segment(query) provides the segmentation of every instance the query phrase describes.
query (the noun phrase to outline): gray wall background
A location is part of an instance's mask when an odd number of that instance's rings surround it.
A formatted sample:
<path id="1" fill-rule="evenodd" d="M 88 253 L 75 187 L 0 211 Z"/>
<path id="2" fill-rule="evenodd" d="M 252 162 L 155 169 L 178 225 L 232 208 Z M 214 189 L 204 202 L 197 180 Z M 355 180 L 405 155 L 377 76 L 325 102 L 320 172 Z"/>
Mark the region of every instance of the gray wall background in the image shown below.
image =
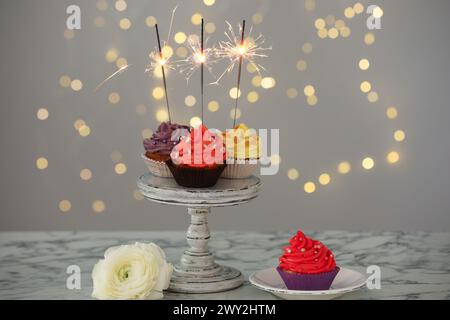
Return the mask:
<path id="1" fill-rule="evenodd" d="M 384 9 L 382 30 L 375 31 L 376 43 L 369 47 L 363 43 L 366 15 L 361 15 L 346 21 L 353 31 L 348 39 L 322 40 L 315 35 L 314 19 L 331 14 L 343 19 L 343 9 L 354 3 L 350 1 L 318 1 L 313 12 L 305 11 L 303 1 L 233 0 L 217 0 L 214 6 L 206 7 L 201 0 L 183 2 L 175 19 L 174 31 L 198 32 L 189 19 L 194 12 L 200 12 L 218 28 L 209 41 L 221 41 L 226 19 L 235 24 L 259 11 L 264 17 L 263 24 L 254 27 L 256 32 L 262 32 L 274 49 L 264 64 L 278 83 L 272 90 L 257 89 L 261 99 L 253 105 L 241 99 L 242 120 L 254 127 L 281 129 L 281 162 L 280 174 L 263 178 L 264 188 L 259 199 L 241 207 L 214 210 L 211 219 L 212 229 L 268 230 L 304 228 L 308 229 L 387 230 L 450 230 L 450 107 L 450 18 L 450 0 L 407 0 L 373 1 Z M 145 18 L 150 15 L 156 16 L 165 35 L 174 1 L 128 1 L 128 10 L 119 14 L 111 0 L 107 12 L 98 12 L 94 1 L 2 0 L 0 15 L 0 31 L 2 42 L 0 54 L 1 155 L 0 230 L 30 230 L 139 229 L 152 230 L 185 229 L 189 218 L 183 210 L 135 200 L 133 196 L 136 178 L 147 170 L 140 158 L 143 128 L 156 128 L 154 113 L 160 103 L 152 100 L 149 91 L 161 81 L 145 76 L 139 68 L 146 63 L 147 52 L 155 46 L 154 30 L 145 26 Z M 176 120 L 185 121 L 199 112 L 199 103 L 192 109 L 184 105 L 184 97 L 189 94 L 199 97 L 198 83 L 194 80 L 187 86 L 181 77 L 173 75 L 169 78 L 170 94 Z M 222 105 L 218 113 L 207 112 L 207 125 L 222 128 L 232 125 L 228 115 L 233 103 L 227 92 L 234 84 L 235 74 L 225 78 L 220 87 L 207 87 L 207 100 L 216 99 Z M 92 90 L 102 78 L 113 71 L 113 66 L 104 60 L 105 51 L 114 46 L 136 67 L 108 84 L 97 94 Z M 82 28 L 70 41 L 63 37 L 66 16 L 65 9 L 69 4 L 79 4 L 82 10 Z M 303 193 L 303 183 L 326 171 L 332 174 L 332 183 L 310 195 Z M 60 88 L 58 78 L 65 74 L 81 79 L 85 87 L 79 92 Z M 359 83 L 369 79 L 380 96 L 380 101 L 372 105 L 359 90 Z M 313 109 L 306 104 L 301 88 L 312 82 L 318 91 L 319 102 Z M 127 174 L 121 176 L 115 175 L 110 155 L 115 150 L 120 151 L 128 168 Z M 92 131 L 89 137 L 81 138 L 72 127 L 77 118 L 85 118 Z M 386 152 L 392 149 L 399 150 L 401 161 L 395 166 L 388 165 L 384 159 Z M 341 176 L 336 173 L 336 165 L 343 160 L 351 161 L 353 169 L 349 175 Z M 372 156 L 377 163 L 372 171 L 364 171 L 359 164 L 364 156 Z M 106 212 L 94 215 L 90 206 L 95 198 L 106 202 Z M 390 104 L 398 107 L 400 117 L 392 122 L 385 117 L 385 110 Z M 405 130 L 408 138 L 402 143 L 393 142 L 392 131 L 398 128 Z M 35 161 L 40 155 L 49 158 L 49 168 L 43 171 L 35 169 Z M 357 68 L 357 62 L 363 56 L 371 60 L 371 68 L 364 73 Z M 122 100 L 115 107 L 108 104 L 107 97 L 111 91 L 119 92 Z M 72 204 L 71 212 L 59 213 L 58 201 L 68 198 Z M 81 168 L 90 168 L 93 173 L 92 181 L 84 182 L 78 177 Z M 123 17 L 131 18 L 133 25 L 129 31 L 119 30 L 118 21 Z M 49 120 L 36 120 L 36 111 L 43 105 L 50 111 Z M 300 170 L 300 180 L 290 181 L 285 174 L 290 167 Z M 308 62 L 308 70 L 302 73 L 295 69 L 296 61 L 302 58 Z M 294 101 L 285 96 L 288 86 L 297 88 L 300 94 Z M 243 94 L 251 90 L 250 75 L 243 73 Z M 100 14 L 107 21 L 104 28 L 95 27 L 92 20 Z M 313 52 L 306 56 L 300 48 L 305 41 L 313 43 Z M 135 106 L 141 103 L 147 106 L 147 115 L 136 115 Z"/>

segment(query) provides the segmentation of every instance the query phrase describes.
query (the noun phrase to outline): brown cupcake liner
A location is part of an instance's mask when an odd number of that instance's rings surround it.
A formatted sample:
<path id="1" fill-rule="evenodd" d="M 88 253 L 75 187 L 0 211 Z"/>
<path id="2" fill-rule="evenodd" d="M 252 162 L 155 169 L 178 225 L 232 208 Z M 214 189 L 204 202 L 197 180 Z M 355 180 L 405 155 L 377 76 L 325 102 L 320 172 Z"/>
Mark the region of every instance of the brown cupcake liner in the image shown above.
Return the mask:
<path id="1" fill-rule="evenodd" d="M 166 163 L 168 167 L 172 173 L 175 180 L 180 186 L 191 188 L 205 188 L 214 186 L 217 182 L 219 180 L 220 176 L 227 165 L 225 164 L 218 164 L 212 167 L 199 168 L 195 167 L 190 167 L 186 165 L 175 165 L 170 159 Z"/>
<path id="2" fill-rule="evenodd" d="M 147 157 L 144 153 L 141 156 L 148 168 L 150 173 L 151 173 L 156 176 L 166 178 L 172 178 L 173 176 L 170 170 L 167 165 L 164 161 L 156 161 Z"/>

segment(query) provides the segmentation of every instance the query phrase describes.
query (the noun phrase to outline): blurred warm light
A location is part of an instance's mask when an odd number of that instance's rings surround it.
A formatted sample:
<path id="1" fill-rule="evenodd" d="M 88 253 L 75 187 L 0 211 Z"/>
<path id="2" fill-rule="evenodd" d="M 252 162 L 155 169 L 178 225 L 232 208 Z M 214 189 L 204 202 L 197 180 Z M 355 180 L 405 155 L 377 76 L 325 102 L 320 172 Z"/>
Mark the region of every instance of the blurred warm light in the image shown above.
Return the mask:
<path id="1" fill-rule="evenodd" d="M 291 99 L 293 99 L 297 97 L 298 95 L 298 93 L 297 89 L 293 88 L 288 88 L 286 92 L 287 96 Z"/>
<path id="2" fill-rule="evenodd" d="M 308 96 L 313 96 L 315 94 L 315 90 L 314 86 L 310 85 L 308 85 L 304 87 L 304 92 L 305 96 L 310 97 Z"/>
<path id="3" fill-rule="evenodd" d="M 373 91 L 372 91 L 368 93 L 367 97 L 369 102 L 374 103 L 378 101 L 379 100 L 379 96 L 377 92 Z"/>
<path id="4" fill-rule="evenodd" d="M 308 95 L 307 100 L 308 105 L 313 106 L 315 106 L 317 104 L 318 100 L 318 98 L 314 95 L 310 96 L 309 97 Z"/>
<path id="5" fill-rule="evenodd" d="M 175 42 L 179 44 L 181 44 L 185 42 L 187 38 L 186 34 L 183 32 L 177 32 L 174 37 Z"/>
<path id="6" fill-rule="evenodd" d="M 220 106 L 218 102 L 214 100 L 208 103 L 208 110 L 211 112 L 215 112 L 219 110 Z"/>
<path id="7" fill-rule="evenodd" d="M 152 91 L 152 94 L 153 98 L 157 100 L 161 100 L 165 95 L 164 89 L 163 88 L 158 86 L 159 87 L 155 87 Z"/>
<path id="8" fill-rule="evenodd" d="M 105 203 L 101 200 L 95 200 L 92 204 L 92 209 L 95 213 L 99 213 L 104 212 L 105 208 L 106 208 Z"/>
<path id="9" fill-rule="evenodd" d="M 49 115 L 49 113 L 47 109 L 45 108 L 42 108 L 38 109 L 36 116 L 38 117 L 36 118 L 40 120 L 44 120 L 48 119 Z"/>
<path id="10" fill-rule="evenodd" d="M 315 27 L 320 30 L 321 29 L 325 28 L 325 21 L 323 19 L 319 18 L 320 19 L 316 19 L 315 22 Z"/>
<path id="11" fill-rule="evenodd" d="M 252 85 L 255 87 L 260 87 L 261 85 L 262 77 L 258 75 L 257 75 L 253 77 L 252 80 Z"/>
<path id="12" fill-rule="evenodd" d="M 145 105 L 143 104 L 138 104 L 135 109 L 136 114 L 137 114 L 141 116 L 145 115 L 147 111 L 147 109 Z"/>
<path id="13" fill-rule="evenodd" d="M 372 45 L 375 41 L 375 35 L 371 32 L 367 32 L 369 33 L 366 33 L 364 37 L 364 41 L 366 45 Z"/>
<path id="14" fill-rule="evenodd" d="M 230 89 L 229 94 L 229 95 L 232 99 L 236 99 L 236 98 L 241 96 L 241 92 L 240 88 L 238 91 L 237 87 L 234 87 Z"/>
<path id="15" fill-rule="evenodd" d="M 304 60 L 299 60 L 296 65 L 296 68 L 300 71 L 305 71 L 307 68 L 307 62 Z"/>
<path id="16" fill-rule="evenodd" d="M 172 56 L 173 54 L 173 50 L 171 46 L 167 45 L 166 45 L 162 47 L 162 52 L 163 56 L 166 60 Z"/>
<path id="17" fill-rule="evenodd" d="M 196 98 L 194 96 L 190 95 L 186 96 L 184 101 L 186 106 L 191 107 L 193 107 L 196 103 Z"/>
<path id="18" fill-rule="evenodd" d="M 216 27 L 214 23 L 213 22 L 209 22 L 205 24 L 205 32 L 209 34 L 214 33 L 216 29 Z"/>
<path id="19" fill-rule="evenodd" d="M 281 159 L 280 155 L 276 154 L 274 154 L 270 156 L 270 161 L 271 165 L 279 165 L 281 163 Z"/>
<path id="20" fill-rule="evenodd" d="M 305 10 L 309 11 L 313 11 L 315 9 L 316 5 L 316 4 L 315 0 L 305 0 L 304 4 L 305 8 Z"/>
<path id="21" fill-rule="evenodd" d="M 157 111 L 156 112 L 155 116 L 157 121 L 160 122 L 165 122 L 169 120 L 169 116 L 167 110 L 162 108 Z"/>
<path id="22" fill-rule="evenodd" d="M 176 53 L 178 57 L 182 58 L 186 58 L 188 54 L 188 50 L 185 47 L 181 46 L 176 49 Z"/>
<path id="23" fill-rule="evenodd" d="M 98 0 L 96 4 L 97 9 L 100 11 L 106 11 L 108 7 L 108 4 L 106 0 Z"/>
<path id="24" fill-rule="evenodd" d="M 90 170 L 86 168 L 80 171 L 80 178 L 85 181 L 87 181 L 91 179 L 92 178 L 92 174 L 91 170 Z"/>
<path id="25" fill-rule="evenodd" d="M 370 92 L 371 88 L 372 88 L 370 82 L 366 81 L 363 81 L 360 86 L 360 90 L 364 93 L 366 93 Z"/>
<path id="26" fill-rule="evenodd" d="M 85 137 L 89 136 L 91 132 L 90 127 L 86 125 L 82 125 L 78 130 L 79 135 L 83 137 Z"/>
<path id="27" fill-rule="evenodd" d="M 405 132 L 402 130 L 396 130 L 394 133 L 394 139 L 398 142 L 403 142 L 405 140 L 406 136 Z"/>
<path id="28" fill-rule="evenodd" d="M 314 193 L 316 189 L 316 185 L 313 182 L 309 181 L 304 184 L 304 191 L 309 194 L 313 193 L 313 191 Z"/>
<path id="29" fill-rule="evenodd" d="M 297 180 L 299 177 L 299 173 L 297 169 L 293 168 L 291 168 L 290 170 L 289 168 L 287 175 L 290 180 Z"/>
<path id="30" fill-rule="evenodd" d="M 62 212 L 67 212 L 71 210 L 71 202 L 68 200 L 61 200 L 58 205 L 59 210 Z"/>
<path id="31" fill-rule="evenodd" d="M 372 13 L 373 17 L 377 18 L 381 18 L 382 17 L 384 13 L 382 9 L 378 6 L 376 6 L 373 11 Z"/>
<path id="32" fill-rule="evenodd" d="M 203 0 L 203 1 L 206 6 L 210 6 L 214 5 L 215 1 L 216 0 Z"/>
<path id="33" fill-rule="evenodd" d="M 131 21 L 127 18 L 123 18 L 119 21 L 119 25 L 121 29 L 126 30 L 130 29 L 131 25 Z"/>
<path id="34" fill-rule="evenodd" d="M 328 15 L 325 17 L 325 21 L 328 26 L 334 26 L 336 19 L 334 15 Z"/>
<path id="35" fill-rule="evenodd" d="M 347 7 L 346 9 L 345 7 L 344 13 L 345 17 L 349 19 L 353 18 L 355 16 L 355 12 L 353 8 L 351 7 Z"/>
<path id="36" fill-rule="evenodd" d="M 111 92 L 108 97 L 108 101 L 112 104 L 118 104 L 120 101 L 120 97 L 119 93 L 115 92 Z"/>
<path id="37" fill-rule="evenodd" d="M 360 69 L 365 71 L 365 70 L 369 69 L 370 65 L 370 64 L 369 60 L 365 59 L 361 59 L 358 64 Z"/>
<path id="38" fill-rule="evenodd" d="M 337 19 L 334 25 L 337 29 L 341 29 L 341 28 L 345 27 L 345 21 L 341 19 L 338 20 Z"/>
<path id="39" fill-rule="evenodd" d="M 340 35 L 345 38 L 346 38 L 350 36 L 351 32 L 350 28 L 349 28 L 345 26 L 346 27 L 341 28 L 340 31 Z"/>
<path id="40" fill-rule="evenodd" d="M 48 167 L 48 161 L 45 157 L 41 157 L 36 160 L 36 167 L 41 170 L 47 169 Z"/>
<path id="41" fill-rule="evenodd" d="M 114 169 L 116 173 L 116 174 L 121 175 L 125 174 L 127 170 L 127 166 L 123 163 L 117 163 L 114 167 Z"/>
<path id="42" fill-rule="evenodd" d="M 143 200 L 144 198 L 142 194 L 139 190 L 135 190 L 133 193 L 133 198 L 138 201 Z"/>
<path id="43" fill-rule="evenodd" d="M 357 14 L 361 14 L 364 10 L 364 6 L 360 3 L 358 3 L 360 2 L 356 3 L 353 7 L 354 12 Z"/>
<path id="44" fill-rule="evenodd" d="M 312 52 L 313 48 L 312 44 L 308 42 L 306 43 L 304 43 L 302 47 L 302 51 L 306 54 L 308 54 Z"/>
<path id="45" fill-rule="evenodd" d="M 77 130 L 78 131 L 82 126 L 86 124 L 84 120 L 80 119 L 78 119 L 74 122 L 74 126 L 75 130 Z"/>
<path id="46" fill-rule="evenodd" d="M 123 157 L 121 153 L 119 151 L 115 150 L 116 151 L 113 151 L 110 155 L 111 160 L 115 163 L 117 163 L 121 161 Z"/>
<path id="47" fill-rule="evenodd" d="M 392 151 L 388 153 L 386 158 L 388 162 L 388 163 L 393 164 L 397 163 L 399 161 L 400 157 L 399 153 L 395 151 Z"/>
<path id="48" fill-rule="evenodd" d="M 106 60 L 111 63 L 115 61 L 116 61 L 119 56 L 119 53 L 117 49 L 113 48 L 111 49 L 110 49 L 106 52 L 105 57 Z"/>
<path id="49" fill-rule="evenodd" d="M 375 163 L 373 159 L 369 157 L 367 157 L 363 159 L 362 163 L 362 167 L 367 170 L 369 170 L 373 168 Z"/>
<path id="50" fill-rule="evenodd" d="M 328 30 L 328 37 L 332 39 L 336 39 L 339 35 L 339 33 L 337 29 L 333 27 Z"/>
<path id="51" fill-rule="evenodd" d="M 256 13 L 252 16 L 252 20 L 253 24 L 257 25 L 262 23 L 263 19 L 263 15 L 259 13 Z"/>
<path id="52" fill-rule="evenodd" d="M 145 21 L 147 26 L 150 27 L 154 27 L 156 25 L 157 21 L 157 19 L 153 16 L 148 16 Z"/>
<path id="53" fill-rule="evenodd" d="M 337 168 L 339 173 L 344 174 L 346 174 L 350 172 L 351 168 L 351 166 L 349 162 L 344 161 L 344 162 L 339 163 L 338 167 Z"/>
<path id="54" fill-rule="evenodd" d="M 66 88 L 70 87 L 71 83 L 71 78 L 69 76 L 65 75 L 64 75 L 59 78 L 59 85 L 64 88 Z"/>
<path id="55" fill-rule="evenodd" d="M 273 88 L 276 84 L 276 82 L 274 78 L 270 77 L 265 77 L 261 79 L 261 87 L 265 89 L 268 89 Z"/>
<path id="56" fill-rule="evenodd" d="M 253 103 L 257 102 L 259 98 L 259 94 L 255 91 L 251 91 L 247 94 L 247 98 L 248 102 Z"/>
<path id="57" fill-rule="evenodd" d="M 117 0 L 115 3 L 115 7 L 117 11 L 121 12 L 126 10 L 127 9 L 127 5 L 126 1 L 122 0 Z"/>
<path id="58" fill-rule="evenodd" d="M 236 119 L 239 119 L 241 116 L 241 111 L 238 107 L 236 110 Z M 235 113 L 234 109 L 231 109 L 229 114 L 230 116 L 230 118 L 234 119 Z"/>
<path id="59" fill-rule="evenodd" d="M 196 13 L 191 16 L 191 23 L 195 25 L 199 25 L 201 24 L 202 16 L 200 13 Z"/>
<path id="60" fill-rule="evenodd" d="M 119 69 L 128 65 L 127 59 L 122 57 L 116 60 L 116 65 Z"/>
<path id="61" fill-rule="evenodd" d="M 190 126 L 194 128 L 195 128 L 199 127 L 202 123 L 202 119 L 201 121 L 200 117 L 195 116 L 190 119 Z"/>
<path id="62" fill-rule="evenodd" d="M 318 179 L 319 183 L 324 186 L 329 184 L 331 180 L 331 178 L 329 174 L 325 173 L 324 173 L 320 175 Z"/>
<path id="63" fill-rule="evenodd" d="M 71 86 L 72 90 L 76 91 L 80 91 L 82 89 L 83 85 L 82 81 L 78 79 L 75 79 L 71 81 Z"/>
<path id="64" fill-rule="evenodd" d="M 151 129 L 147 128 L 145 129 L 143 129 L 141 134 L 142 134 L 143 139 L 146 139 L 151 138 L 151 137 L 153 133 L 153 131 Z M 118 161 L 120 161 L 119 159 Z"/>
<path id="65" fill-rule="evenodd" d="M 398 114 L 398 112 L 396 108 L 392 106 L 390 107 L 386 110 L 386 116 L 390 119 L 392 120 L 397 118 Z"/>
<path id="66" fill-rule="evenodd" d="M 317 31 L 318 37 L 322 39 L 325 39 L 328 35 L 328 30 L 324 28 L 325 29 L 321 29 Z"/>

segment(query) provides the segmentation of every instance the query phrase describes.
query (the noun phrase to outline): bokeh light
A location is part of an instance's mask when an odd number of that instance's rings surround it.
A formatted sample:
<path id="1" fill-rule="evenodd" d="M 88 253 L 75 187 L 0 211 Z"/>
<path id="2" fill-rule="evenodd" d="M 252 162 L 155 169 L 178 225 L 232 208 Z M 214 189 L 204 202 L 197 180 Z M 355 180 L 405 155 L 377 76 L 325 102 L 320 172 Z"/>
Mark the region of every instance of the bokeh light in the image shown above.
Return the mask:
<path id="1" fill-rule="evenodd" d="M 314 182 L 309 181 L 304 184 L 304 191 L 309 194 L 314 193 L 316 189 L 316 186 Z"/>
<path id="2" fill-rule="evenodd" d="M 340 163 L 339 162 L 337 169 L 340 174 L 346 174 L 350 172 L 351 170 L 351 166 L 349 162 L 345 161 Z"/>
<path id="3" fill-rule="evenodd" d="M 287 175 L 290 180 L 297 180 L 299 177 L 299 173 L 297 169 L 293 168 L 292 168 L 288 170 Z"/>
<path id="4" fill-rule="evenodd" d="M 40 170 L 44 170 L 48 168 L 48 160 L 44 157 L 39 157 L 36 161 L 36 167 Z"/>
<path id="5" fill-rule="evenodd" d="M 374 160 L 370 157 L 367 157 L 362 160 L 362 167 L 367 170 L 369 170 L 373 168 L 375 164 Z"/>

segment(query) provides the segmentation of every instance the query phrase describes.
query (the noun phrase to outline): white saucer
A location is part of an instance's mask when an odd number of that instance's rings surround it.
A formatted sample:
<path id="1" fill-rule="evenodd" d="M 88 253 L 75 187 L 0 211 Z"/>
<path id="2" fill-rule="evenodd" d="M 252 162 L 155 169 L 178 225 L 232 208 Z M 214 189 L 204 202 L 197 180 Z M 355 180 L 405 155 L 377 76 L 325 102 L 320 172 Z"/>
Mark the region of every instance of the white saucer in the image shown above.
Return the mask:
<path id="1" fill-rule="evenodd" d="M 363 287 L 366 283 L 366 278 L 360 273 L 356 271 L 344 268 L 340 268 L 340 270 L 336 276 L 329 290 L 302 291 L 298 290 L 291 290 L 287 289 L 281 277 L 275 268 L 270 268 L 253 273 L 249 278 L 251 284 L 262 290 L 267 291 L 281 298 L 291 300 L 327 300 L 336 298 L 350 292 L 355 291 Z"/>

